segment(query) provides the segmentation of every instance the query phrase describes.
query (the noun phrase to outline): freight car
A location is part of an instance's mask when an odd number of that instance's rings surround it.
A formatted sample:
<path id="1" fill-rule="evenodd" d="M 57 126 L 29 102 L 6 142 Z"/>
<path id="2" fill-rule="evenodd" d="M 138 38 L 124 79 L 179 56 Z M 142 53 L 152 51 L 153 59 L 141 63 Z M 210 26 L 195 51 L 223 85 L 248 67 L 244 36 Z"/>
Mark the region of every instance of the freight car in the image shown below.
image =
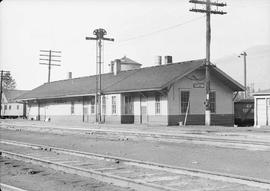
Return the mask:
<path id="1" fill-rule="evenodd" d="M 244 99 L 237 101 L 234 103 L 235 125 L 240 126 L 254 126 L 254 100 L 252 99 Z"/>

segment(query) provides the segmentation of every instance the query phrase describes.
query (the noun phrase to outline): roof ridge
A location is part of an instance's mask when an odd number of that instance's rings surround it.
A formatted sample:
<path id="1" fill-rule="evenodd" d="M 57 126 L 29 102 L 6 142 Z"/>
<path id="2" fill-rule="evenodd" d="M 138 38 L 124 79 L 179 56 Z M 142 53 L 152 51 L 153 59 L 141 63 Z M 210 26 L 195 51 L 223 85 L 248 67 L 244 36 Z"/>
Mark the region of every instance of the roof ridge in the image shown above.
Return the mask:
<path id="1" fill-rule="evenodd" d="M 189 60 L 181 62 L 177 62 L 169 64 L 157 65 L 144 67 L 135 69 L 120 71 L 120 73 L 133 71 L 138 70 L 147 69 L 157 67 L 164 67 L 175 64 L 182 64 L 188 62 L 192 62 L 204 60 L 205 59 L 197 59 L 195 60 Z M 68 79 L 63 79 L 55 81 L 49 82 L 51 83 L 45 82 L 43 85 L 47 84 L 60 82 L 63 81 L 75 80 L 79 79 L 84 78 L 94 77 L 98 75 L 96 74 L 92 75 L 84 76 Z M 107 75 L 112 74 L 112 72 L 109 72 L 101 74 L 102 75 Z"/>

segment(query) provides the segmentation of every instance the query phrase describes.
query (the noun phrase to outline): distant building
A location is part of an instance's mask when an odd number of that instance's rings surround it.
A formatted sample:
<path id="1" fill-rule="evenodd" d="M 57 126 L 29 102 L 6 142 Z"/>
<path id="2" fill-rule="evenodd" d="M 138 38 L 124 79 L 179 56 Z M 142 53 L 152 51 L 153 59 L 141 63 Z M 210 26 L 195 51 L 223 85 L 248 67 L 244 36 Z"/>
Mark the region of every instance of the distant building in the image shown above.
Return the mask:
<path id="1" fill-rule="evenodd" d="M 102 119 L 104 123 L 131 124 L 174 125 L 186 122 L 187 125 L 200 125 L 204 124 L 204 118 L 205 108 L 204 104 L 206 95 L 204 86 L 205 72 L 204 59 L 175 63 L 171 63 L 172 58 L 167 56 L 166 64 L 150 67 L 140 68 L 141 65 L 126 57 L 123 59 L 114 60 L 110 65 L 111 69 L 111 73 L 102 74 Z M 27 114 L 28 118 L 35 119 L 56 121 L 91 122 L 96 122 L 95 109 L 96 75 L 92 76 L 62 80 L 44 84 L 21 96 L 18 99 L 28 104 Z M 232 126 L 234 123 L 234 113 L 233 92 L 239 91 L 243 91 L 244 87 L 230 77 L 214 65 L 210 65 L 210 70 L 211 92 L 210 96 L 211 110 L 211 121 L 212 125 L 223 125 Z M 123 64 L 126 68 L 127 59 L 132 62 L 128 69 L 123 71 Z"/>
<path id="2" fill-rule="evenodd" d="M 26 105 L 23 103 L 17 102 L 16 99 L 19 96 L 27 92 L 28 91 L 22 90 L 3 90 L 2 98 L 2 102 L 1 116 L 4 118 L 13 118 L 22 117 L 26 116 Z"/>
<path id="3" fill-rule="evenodd" d="M 261 91 L 253 94 L 254 96 L 255 110 L 254 114 L 255 126 L 270 126 L 270 89 L 266 89 L 268 90 Z"/>

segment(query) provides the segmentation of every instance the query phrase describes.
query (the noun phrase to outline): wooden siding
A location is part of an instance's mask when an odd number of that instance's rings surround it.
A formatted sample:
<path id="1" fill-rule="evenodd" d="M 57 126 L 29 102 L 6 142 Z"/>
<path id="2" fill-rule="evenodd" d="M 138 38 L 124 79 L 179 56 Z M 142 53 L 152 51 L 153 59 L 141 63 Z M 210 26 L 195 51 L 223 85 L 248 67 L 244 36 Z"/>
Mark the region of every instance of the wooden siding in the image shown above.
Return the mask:
<path id="1" fill-rule="evenodd" d="M 168 93 L 168 109 L 169 125 L 177 125 L 180 121 L 184 122 L 183 116 L 186 114 L 181 113 L 181 91 L 190 91 L 190 106 L 187 121 L 187 125 L 191 124 L 194 125 L 204 125 L 204 118 L 205 108 L 204 104 L 206 97 L 205 88 L 196 88 L 192 85 L 195 83 L 203 83 L 204 77 L 204 70 L 196 70 L 190 74 L 185 78 L 181 79 L 171 86 Z M 234 112 L 233 98 L 233 94 L 232 90 L 214 76 L 210 74 L 211 87 L 211 91 L 216 91 L 216 112 L 211 114 L 212 118 L 212 125 L 227 125 L 233 126 L 234 122 L 233 118 Z M 195 80 L 197 79 L 202 81 Z"/>

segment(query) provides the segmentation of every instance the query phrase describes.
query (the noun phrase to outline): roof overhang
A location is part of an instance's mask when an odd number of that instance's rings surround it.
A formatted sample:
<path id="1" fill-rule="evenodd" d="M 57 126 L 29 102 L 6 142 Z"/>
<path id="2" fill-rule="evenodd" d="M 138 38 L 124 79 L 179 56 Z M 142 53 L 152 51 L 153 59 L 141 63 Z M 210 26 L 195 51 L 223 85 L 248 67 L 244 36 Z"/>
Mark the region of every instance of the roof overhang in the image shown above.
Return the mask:
<path id="1" fill-rule="evenodd" d="M 224 72 L 218 68 L 214 65 L 211 65 L 211 71 L 215 72 L 216 73 L 216 77 L 226 84 L 228 86 L 234 91 L 244 91 L 245 89 L 245 87 L 232 78 Z"/>
<path id="2" fill-rule="evenodd" d="M 259 92 L 251 94 L 254 96 L 270 96 L 270 93 L 265 92 L 267 93 L 262 93 Z"/>
<path id="3" fill-rule="evenodd" d="M 63 95 L 48 97 L 31 98 L 27 98 L 15 99 L 18 101 L 30 101 L 39 100 L 54 99 L 69 98 L 80 97 L 91 96 L 95 96 L 95 94 L 75 94 L 73 95 Z"/>

